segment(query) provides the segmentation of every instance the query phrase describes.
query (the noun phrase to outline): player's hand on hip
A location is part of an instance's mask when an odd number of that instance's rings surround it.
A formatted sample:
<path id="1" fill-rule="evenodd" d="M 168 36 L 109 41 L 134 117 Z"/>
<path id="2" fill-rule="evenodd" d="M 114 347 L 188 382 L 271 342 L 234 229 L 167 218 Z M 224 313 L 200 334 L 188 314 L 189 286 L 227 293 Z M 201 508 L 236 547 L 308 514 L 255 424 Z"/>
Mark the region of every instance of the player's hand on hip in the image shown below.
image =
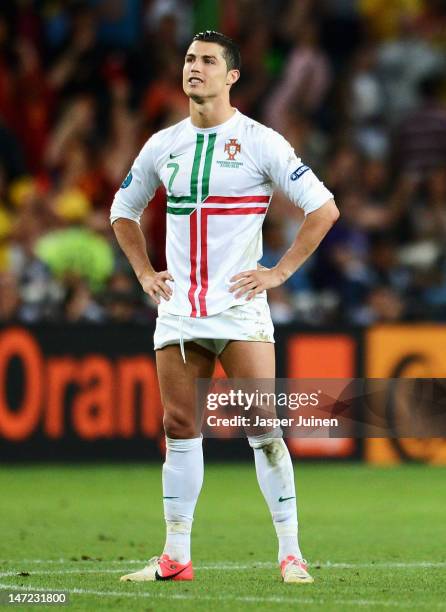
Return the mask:
<path id="1" fill-rule="evenodd" d="M 230 292 L 236 294 L 233 296 L 237 299 L 245 295 L 247 300 L 251 300 L 258 294 L 265 290 L 279 286 L 283 282 L 278 271 L 274 268 L 270 269 L 262 267 L 260 269 L 244 271 L 232 277 L 229 281 L 234 283 L 229 290 Z"/>
<path id="2" fill-rule="evenodd" d="M 167 271 L 155 272 L 146 272 L 139 280 L 144 291 L 158 306 L 160 303 L 160 297 L 168 301 L 172 294 L 172 290 L 168 285 L 166 281 L 174 281 L 174 280 L 170 273 Z"/>

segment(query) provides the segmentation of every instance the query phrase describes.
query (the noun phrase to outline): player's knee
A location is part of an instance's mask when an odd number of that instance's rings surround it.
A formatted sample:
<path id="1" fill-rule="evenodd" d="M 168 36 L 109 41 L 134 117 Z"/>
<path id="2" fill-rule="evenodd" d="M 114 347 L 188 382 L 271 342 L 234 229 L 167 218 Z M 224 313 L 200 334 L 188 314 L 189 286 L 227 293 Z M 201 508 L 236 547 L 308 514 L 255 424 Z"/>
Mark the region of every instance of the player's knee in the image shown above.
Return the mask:
<path id="1" fill-rule="evenodd" d="M 184 412 L 178 409 L 165 410 L 163 421 L 164 430 L 167 437 L 172 438 L 185 439 L 197 437 L 199 434 L 195 421 L 192 419 L 187 417 Z"/>

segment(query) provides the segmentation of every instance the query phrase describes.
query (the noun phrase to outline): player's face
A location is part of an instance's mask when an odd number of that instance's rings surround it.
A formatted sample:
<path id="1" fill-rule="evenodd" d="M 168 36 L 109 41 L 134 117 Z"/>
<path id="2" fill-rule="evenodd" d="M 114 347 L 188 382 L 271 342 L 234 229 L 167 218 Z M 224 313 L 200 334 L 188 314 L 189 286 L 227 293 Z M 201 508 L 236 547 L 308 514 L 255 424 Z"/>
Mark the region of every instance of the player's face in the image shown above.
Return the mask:
<path id="1" fill-rule="evenodd" d="M 238 79 L 239 73 L 236 69 L 228 71 L 226 61 L 223 55 L 223 49 L 219 44 L 200 41 L 194 41 L 190 46 L 186 54 L 183 72 L 183 88 L 186 95 L 195 100 L 201 101 L 207 98 L 213 98 L 222 95 Z"/>

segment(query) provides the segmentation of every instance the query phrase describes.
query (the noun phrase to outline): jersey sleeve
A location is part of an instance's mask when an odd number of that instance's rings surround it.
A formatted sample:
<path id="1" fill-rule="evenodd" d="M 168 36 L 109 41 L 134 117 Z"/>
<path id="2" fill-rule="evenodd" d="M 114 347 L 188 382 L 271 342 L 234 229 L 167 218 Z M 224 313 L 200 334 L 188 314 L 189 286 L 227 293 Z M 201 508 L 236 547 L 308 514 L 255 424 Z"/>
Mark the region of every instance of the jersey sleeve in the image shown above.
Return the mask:
<path id="1" fill-rule="evenodd" d="M 155 166 L 154 141 L 153 136 L 146 143 L 135 160 L 129 172 L 116 193 L 111 207 L 110 216 L 110 220 L 112 224 L 117 218 L 124 218 L 139 222 L 142 214 L 161 182 Z"/>
<path id="2" fill-rule="evenodd" d="M 263 139 L 262 154 L 263 170 L 271 181 L 280 188 L 295 205 L 303 209 L 305 215 L 319 208 L 334 196 L 316 176 L 311 169 L 307 166 L 297 157 L 293 148 L 280 134 L 271 129 L 267 129 Z"/>

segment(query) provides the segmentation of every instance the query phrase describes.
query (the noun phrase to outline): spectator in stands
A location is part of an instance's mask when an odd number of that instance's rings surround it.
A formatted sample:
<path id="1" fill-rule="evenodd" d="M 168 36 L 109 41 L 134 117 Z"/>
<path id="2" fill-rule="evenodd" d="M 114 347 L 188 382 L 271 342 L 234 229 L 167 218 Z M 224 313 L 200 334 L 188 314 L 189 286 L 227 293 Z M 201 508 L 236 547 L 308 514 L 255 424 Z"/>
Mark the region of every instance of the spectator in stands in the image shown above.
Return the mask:
<path id="1" fill-rule="evenodd" d="M 60 305 L 60 310 L 59 315 L 60 319 L 69 323 L 101 323 L 105 321 L 105 316 L 103 310 L 100 306 L 94 299 L 90 288 L 85 280 L 76 275 L 71 278 L 66 274 L 65 281 L 65 292 L 64 297 Z"/>
<path id="2" fill-rule="evenodd" d="M 21 320 L 21 301 L 18 282 L 17 278 L 12 273 L 2 272 L 0 274 L 0 293 L 1 297 L 0 304 L 0 321 L 1 323 Z"/>
<path id="3" fill-rule="evenodd" d="M 104 295 L 105 310 L 108 321 L 112 323 L 145 323 L 149 319 L 154 319 L 156 315 L 155 309 L 148 304 L 144 304 L 143 299 L 130 273 L 116 272 L 109 280 L 107 289 Z"/>
<path id="4" fill-rule="evenodd" d="M 352 312 L 350 321 L 354 324 L 369 326 L 378 323 L 389 323 L 401 321 L 405 319 L 406 304 L 396 290 L 389 286 L 380 286 L 372 289 L 367 296 L 364 306 L 363 306 Z"/>
<path id="5" fill-rule="evenodd" d="M 412 174 L 421 177 L 425 177 L 432 171 L 446 168 L 446 107 L 441 99 L 442 89 L 445 80 L 438 74 L 434 74 L 421 80 L 418 87 L 420 102 L 419 106 L 400 123 L 396 134 L 394 148 L 395 162 L 398 172 Z"/>
<path id="6" fill-rule="evenodd" d="M 392 123 L 399 121 L 403 116 L 415 108 L 418 102 L 417 88 L 420 81 L 445 69 L 445 59 L 442 53 L 437 50 L 417 32 L 415 18 L 406 13 L 401 13 L 399 17 L 399 30 L 398 37 L 382 44 L 378 51 L 378 69 L 386 97 L 386 118 Z"/>
<path id="7" fill-rule="evenodd" d="M 36 243 L 35 251 L 38 256 L 48 267 L 57 279 L 71 283 L 74 277 L 84 279 L 92 292 L 100 291 L 105 285 L 113 270 L 113 253 L 110 243 L 100 235 L 86 227 L 82 224 L 90 211 L 90 203 L 86 197 L 81 191 L 72 190 L 63 193 L 54 199 L 54 210 L 61 220 L 65 221 L 66 226 L 51 230 L 42 236 Z"/>
<path id="8" fill-rule="evenodd" d="M 283 130 L 283 122 L 288 113 L 296 109 L 303 114 L 314 114 L 320 107 L 328 88 L 331 77 L 328 59 L 318 44 L 318 28 L 315 22 L 307 22 L 296 34 L 296 45 L 290 54 L 285 68 L 283 76 L 269 98 L 266 108 L 266 123 L 278 131 Z"/>
<path id="9" fill-rule="evenodd" d="M 348 81 L 344 106 L 349 116 L 353 129 L 353 140 L 363 154 L 369 157 L 382 157 L 388 152 L 388 136 L 385 124 L 385 105 L 384 92 L 378 74 L 376 58 L 376 50 L 374 46 L 369 44 L 359 48 L 352 61 L 352 73 Z"/>

